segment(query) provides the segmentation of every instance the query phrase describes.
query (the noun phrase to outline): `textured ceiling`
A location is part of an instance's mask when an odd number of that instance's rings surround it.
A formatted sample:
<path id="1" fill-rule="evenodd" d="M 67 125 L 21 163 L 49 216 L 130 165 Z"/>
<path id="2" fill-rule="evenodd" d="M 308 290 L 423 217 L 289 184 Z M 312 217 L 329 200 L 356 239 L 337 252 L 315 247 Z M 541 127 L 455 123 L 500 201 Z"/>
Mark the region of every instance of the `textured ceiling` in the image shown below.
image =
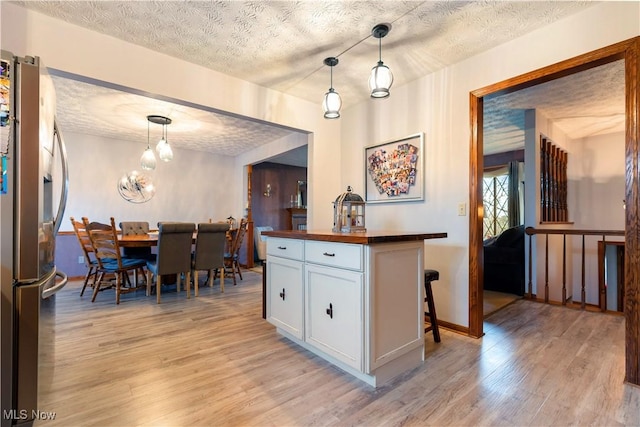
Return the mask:
<path id="1" fill-rule="evenodd" d="M 569 136 L 573 139 L 624 131 L 625 121 L 624 60 L 620 60 L 608 64 L 505 95 L 486 97 L 484 101 L 484 136 L 486 147 L 485 154 L 508 151 L 523 148 L 525 123 L 524 118 L 525 111 L 529 109 L 537 109 Z"/>
<path id="2" fill-rule="evenodd" d="M 61 77 L 53 76 L 58 102 L 57 115 L 62 130 L 117 139 L 146 142 L 148 124 L 151 144 L 158 141 L 162 134 L 162 125 L 147 122 L 146 116 L 152 114 L 171 118 L 172 123 L 167 126 L 168 141 L 172 144 L 184 149 L 212 152 L 222 155 L 235 156 L 264 144 L 289 135 L 291 131 L 277 126 L 189 107 L 176 103 L 155 99 Z"/>
<path id="3" fill-rule="evenodd" d="M 340 62 L 333 72 L 334 87 L 341 95 L 344 107 L 369 100 L 367 80 L 371 68 L 378 59 L 378 40 L 370 36 L 372 27 L 380 22 L 392 23 L 392 29 L 382 41 L 382 59 L 394 72 L 395 86 L 399 86 L 589 7 L 593 2 L 577 1 L 421 1 L 56 1 L 14 2 L 53 17 L 277 90 L 318 103 L 319 115 L 321 100 L 329 85 L 329 73 L 322 60 L 329 56 L 339 56 Z M 157 101 L 153 99 L 56 77 L 60 122 L 65 129 L 128 139 L 144 134 L 146 114 L 166 114 L 176 121 L 169 128 L 171 141 L 179 147 L 233 155 L 281 137 L 287 130 L 254 122 L 249 123 L 215 113 Z M 100 98 L 113 114 L 86 114 L 96 110 L 95 97 Z M 137 114 L 138 120 L 129 120 L 132 114 Z M 197 130 L 197 137 L 188 135 Z"/>

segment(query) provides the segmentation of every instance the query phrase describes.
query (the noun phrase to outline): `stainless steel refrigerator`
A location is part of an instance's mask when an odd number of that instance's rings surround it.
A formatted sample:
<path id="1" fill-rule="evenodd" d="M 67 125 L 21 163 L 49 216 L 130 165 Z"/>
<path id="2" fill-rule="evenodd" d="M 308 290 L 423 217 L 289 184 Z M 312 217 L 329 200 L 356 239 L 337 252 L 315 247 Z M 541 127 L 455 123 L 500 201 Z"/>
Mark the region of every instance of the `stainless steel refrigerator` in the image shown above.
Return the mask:
<path id="1" fill-rule="evenodd" d="M 39 57 L 17 57 L 3 50 L 0 59 L 0 155 L 1 162 L 0 203 L 1 367 L 1 426 L 31 425 L 39 415 L 38 396 L 39 359 L 43 357 L 40 311 L 46 299 L 53 300 L 53 295 L 67 283 L 67 276 L 55 268 L 55 237 L 60 225 L 66 203 L 68 183 L 65 146 L 55 120 L 56 101 L 53 82 Z"/>

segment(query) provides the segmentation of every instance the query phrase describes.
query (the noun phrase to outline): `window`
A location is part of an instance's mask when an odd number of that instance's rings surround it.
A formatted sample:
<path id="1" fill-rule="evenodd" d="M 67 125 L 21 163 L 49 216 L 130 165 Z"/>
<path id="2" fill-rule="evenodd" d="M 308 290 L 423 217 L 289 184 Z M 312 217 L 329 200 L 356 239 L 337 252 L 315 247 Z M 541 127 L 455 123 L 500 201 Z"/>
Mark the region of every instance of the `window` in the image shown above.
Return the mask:
<path id="1" fill-rule="evenodd" d="M 483 200 L 484 208 L 483 231 L 483 240 L 498 235 L 509 227 L 508 200 L 509 177 L 507 168 L 502 168 L 492 173 L 485 173 L 483 180 Z"/>

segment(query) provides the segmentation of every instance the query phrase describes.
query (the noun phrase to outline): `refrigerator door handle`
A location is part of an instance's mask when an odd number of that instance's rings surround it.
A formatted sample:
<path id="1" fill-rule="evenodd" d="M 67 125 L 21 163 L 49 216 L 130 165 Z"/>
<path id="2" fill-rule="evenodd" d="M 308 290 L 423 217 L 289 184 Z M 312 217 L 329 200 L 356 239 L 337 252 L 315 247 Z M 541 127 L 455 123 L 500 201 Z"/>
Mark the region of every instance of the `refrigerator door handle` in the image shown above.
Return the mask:
<path id="1" fill-rule="evenodd" d="M 60 200 L 57 213 L 54 219 L 54 236 L 58 233 L 64 214 L 67 200 L 69 183 L 68 170 L 68 165 L 66 147 L 61 133 L 57 125 L 57 123 L 54 118 L 54 133 L 59 146 L 61 155 L 62 177 L 63 180 Z"/>
<path id="2" fill-rule="evenodd" d="M 42 295 L 42 299 L 45 299 L 53 295 L 59 291 L 67 284 L 68 280 L 68 276 L 64 273 L 60 271 L 56 271 L 55 275 L 58 277 L 62 278 L 62 281 L 54 286 L 51 287 L 43 290 Z"/>

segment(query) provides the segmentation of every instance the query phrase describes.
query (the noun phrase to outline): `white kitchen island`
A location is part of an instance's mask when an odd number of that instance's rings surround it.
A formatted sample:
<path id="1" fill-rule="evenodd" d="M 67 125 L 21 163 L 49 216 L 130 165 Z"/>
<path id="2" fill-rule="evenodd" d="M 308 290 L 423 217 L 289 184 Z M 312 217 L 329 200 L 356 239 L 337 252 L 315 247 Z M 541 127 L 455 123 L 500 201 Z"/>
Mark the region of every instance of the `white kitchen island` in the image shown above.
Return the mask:
<path id="1" fill-rule="evenodd" d="M 380 386 L 401 373 L 421 365 L 424 359 L 424 277 L 423 256 L 425 239 L 445 238 L 447 233 L 425 233 L 403 234 L 391 232 L 337 233 L 329 231 L 269 231 L 263 233 L 267 238 L 266 296 L 266 320 L 276 326 L 279 333 L 374 387 Z"/>

